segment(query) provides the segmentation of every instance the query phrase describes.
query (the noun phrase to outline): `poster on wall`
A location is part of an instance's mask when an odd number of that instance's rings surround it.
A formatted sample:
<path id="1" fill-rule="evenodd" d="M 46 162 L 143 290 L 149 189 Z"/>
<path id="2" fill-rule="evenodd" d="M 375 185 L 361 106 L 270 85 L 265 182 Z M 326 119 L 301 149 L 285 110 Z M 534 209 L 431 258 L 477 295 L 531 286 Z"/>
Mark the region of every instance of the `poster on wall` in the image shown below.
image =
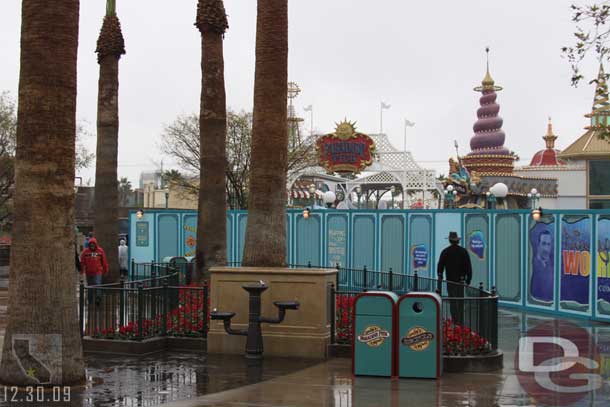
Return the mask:
<path id="1" fill-rule="evenodd" d="M 149 222 L 145 221 L 136 221 L 136 246 L 141 247 L 145 247 L 149 246 Z"/>
<path id="2" fill-rule="evenodd" d="M 591 241 L 591 220 L 590 216 L 573 215 L 566 215 L 562 217 L 561 228 L 561 267 L 560 290 L 560 308 L 575 311 L 584 312 L 589 311 L 591 259 L 590 251 Z"/>
<path id="3" fill-rule="evenodd" d="M 196 243 L 197 231 L 197 217 L 185 217 L 184 221 L 183 230 L 184 242 L 183 240 L 184 248 L 184 256 L 187 257 L 196 256 L 196 249 L 197 241 Z"/>
<path id="4" fill-rule="evenodd" d="M 597 234 L 597 314 L 610 316 L 610 230 L 610 216 L 601 216 L 598 221 Z"/>
<path id="5" fill-rule="evenodd" d="M 346 231 L 343 229 L 329 229 L 328 234 L 328 267 L 334 267 L 338 266 L 341 267 L 345 267 L 346 263 Z"/>
<path id="6" fill-rule="evenodd" d="M 530 227 L 529 236 L 529 242 L 530 248 L 529 253 L 528 298 L 530 303 L 543 306 L 552 306 L 554 299 L 554 290 L 555 286 L 554 282 L 555 268 L 554 255 L 555 231 L 553 218 L 549 217 L 536 222 Z"/>
<path id="7" fill-rule="evenodd" d="M 428 265 L 429 252 L 427 246 L 424 244 L 420 244 L 418 245 L 414 245 L 411 249 L 412 266 L 413 270 L 418 270 L 418 271 L 427 269 Z"/>
<path id="8" fill-rule="evenodd" d="M 485 236 L 483 232 L 479 230 L 471 232 L 468 238 L 468 249 L 474 256 L 480 260 L 485 260 L 485 251 L 486 247 Z"/>

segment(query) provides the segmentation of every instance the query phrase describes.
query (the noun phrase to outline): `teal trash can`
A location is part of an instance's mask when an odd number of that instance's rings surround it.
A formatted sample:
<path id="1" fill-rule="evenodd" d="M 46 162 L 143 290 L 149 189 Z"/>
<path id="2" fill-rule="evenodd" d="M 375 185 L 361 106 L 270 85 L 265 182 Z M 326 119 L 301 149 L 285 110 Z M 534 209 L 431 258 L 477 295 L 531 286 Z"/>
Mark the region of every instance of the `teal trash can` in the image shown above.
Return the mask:
<path id="1" fill-rule="evenodd" d="M 390 377 L 395 374 L 394 352 L 395 342 L 394 334 L 396 301 L 398 301 L 398 296 L 392 292 L 370 291 L 357 296 L 354 302 L 353 341 L 352 369 L 354 375 L 381 376 Z"/>
<path id="2" fill-rule="evenodd" d="M 442 350 L 441 298 L 437 293 L 415 292 L 401 296 L 397 304 L 397 368 L 399 377 L 412 378 L 440 378 L 443 369 L 442 362 L 443 351 Z"/>

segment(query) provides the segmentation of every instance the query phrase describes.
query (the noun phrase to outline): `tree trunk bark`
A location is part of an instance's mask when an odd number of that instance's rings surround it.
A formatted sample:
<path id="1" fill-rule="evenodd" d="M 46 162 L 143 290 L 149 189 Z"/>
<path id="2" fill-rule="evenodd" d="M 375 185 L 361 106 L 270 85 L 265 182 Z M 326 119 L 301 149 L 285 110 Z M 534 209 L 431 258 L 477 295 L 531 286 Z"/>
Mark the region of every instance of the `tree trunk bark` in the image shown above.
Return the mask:
<path id="1" fill-rule="evenodd" d="M 202 58 L 201 62 L 202 76 L 202 83 L 200 113 L 200 179 L 197 242 L 197 268 L 199 277 L 209 278 L 209 268 L 221 265 L 226 265 L 226 195 L 225 191 L 227 162 L 226 157 L 226 101 L 224 75 L 223 39 L 221 34 L 213 31 L 203 31 L 202 36 Z"/>
<path id="2" fill-rule="evenodd" d="M 8 320 L 0 366 L 0 383 L 17 385 L 72 385 L 84 382 L 85 376 L 82 348 L 78 319 L 76 289 L 77 276 L 74 260 L 74 187 L 79 0 L 58 0 L 49 5 L 47 0 L 22 0 L 22 15 L 21 49 L 16 166 L 14 235 L 11 256 Z M 26 375 L 34 367 L 33 377 Z"/>
<path id="3" fill-rule="evenodd" d="M 250 186 L 247 227 L 243 261 L 244 266 L 286 266 L 286 190 L 288 141 L 287 112 L 288 24 L 288 0 L 258 0 L 256 44 L 256 59 L 255 74 Z"/>
<path id="4" fill-rule="evenodd" d="M 119 59 L 115 56 L 109 55 L 102 58 L 100 62 L 100 74 L 98 87 L 97 150 L 94 207 L 95 214 L 94 229 L 94 234 L 100 246 L 105 250 L 109 266 L 109 273 L 104 278 L 105 282 L 116 282 L 119 278 L 118 251 L 118 236 L 119 232 L 118 217 L 118 180 L 117 168 L 119 119 L 118 106 L 118 95 L 119 83 L 118 79 Z"/>

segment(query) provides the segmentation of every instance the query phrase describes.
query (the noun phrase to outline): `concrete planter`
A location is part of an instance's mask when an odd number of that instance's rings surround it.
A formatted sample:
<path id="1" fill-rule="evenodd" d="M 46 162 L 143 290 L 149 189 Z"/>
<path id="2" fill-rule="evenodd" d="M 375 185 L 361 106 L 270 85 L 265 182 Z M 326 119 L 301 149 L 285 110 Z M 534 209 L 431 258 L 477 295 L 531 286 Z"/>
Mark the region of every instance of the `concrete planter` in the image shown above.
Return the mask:
<path id="1" fill-rule="evenodd" d="M 132 340 L 110 339 L 104 339 L 88 337 L 83 337 L 83 348 L 84 352 L 93 353 L 106 353 L 136 355 L 143 355 L 165 351 L 178 351 L 200 352 L 202 353 L 206 351 L 206 338 L 176 337 L 160 337 L 145 339 L 141 341 Z"/>

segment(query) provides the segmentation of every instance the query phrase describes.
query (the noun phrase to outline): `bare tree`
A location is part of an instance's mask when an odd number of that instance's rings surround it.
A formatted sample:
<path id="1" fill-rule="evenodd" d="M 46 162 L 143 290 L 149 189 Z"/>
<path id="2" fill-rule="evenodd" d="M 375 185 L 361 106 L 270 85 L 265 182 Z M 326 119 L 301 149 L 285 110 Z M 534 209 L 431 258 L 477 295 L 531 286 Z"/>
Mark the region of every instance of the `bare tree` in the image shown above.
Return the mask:
<path id="1" fill-rule="evenodd" d="M 249 180 L 250 180 L 251 146 L 252 114 L 244 111 L 238 112 L 228 110 L 227 115 L 227 129 L 226 146 L 227 152 L 226 185 L 227 203 L 231 209 L 247 209 Z M 165 127 L 162 134 L 161 150 L 165 154 L 174 159 L 182 171 L 167 172 L 164 174 L 168 182 L 179 187 L 189 194 L 197 195 L 199 190 L 197 181 L 199 173 L 199 135 L 198 116 L 194 114 L 178 116 L 175 121 Z M 296 144 L 288 153 L 288 174 L 290 175 L 303 169 L 317 165 L 317 158 L 315 152 L 315 135 L 304 139 L 300 144 Z"/>

